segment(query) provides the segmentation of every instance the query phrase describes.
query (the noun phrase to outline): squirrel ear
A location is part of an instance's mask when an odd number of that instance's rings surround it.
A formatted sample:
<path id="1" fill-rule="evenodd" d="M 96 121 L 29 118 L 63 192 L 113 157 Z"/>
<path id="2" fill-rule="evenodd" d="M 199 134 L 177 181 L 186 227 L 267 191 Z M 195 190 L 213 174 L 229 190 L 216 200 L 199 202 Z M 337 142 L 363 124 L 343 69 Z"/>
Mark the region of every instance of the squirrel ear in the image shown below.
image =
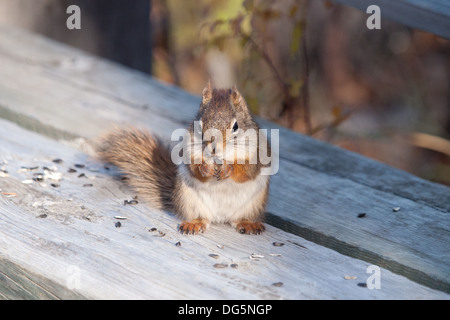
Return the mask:
<path id="1" fill-rule="evenodd" d="M 209 79 L 208 84 L 203 90 L 202 95 L 202 104 L 208 103 L 211 99 L 212 97 L 212 93 L 211 82 Z"/>
<path id="2" fill-rule="evenodd" d="M 237 89 L 236 85 L 233 85 L 232 89 L 231 90 L 231 100 L 233 104 L 235 107 L 241 109 L 239 110 L 247 111 L 247 106 L 245 102 L 245 101 L 240 93 Z"/>

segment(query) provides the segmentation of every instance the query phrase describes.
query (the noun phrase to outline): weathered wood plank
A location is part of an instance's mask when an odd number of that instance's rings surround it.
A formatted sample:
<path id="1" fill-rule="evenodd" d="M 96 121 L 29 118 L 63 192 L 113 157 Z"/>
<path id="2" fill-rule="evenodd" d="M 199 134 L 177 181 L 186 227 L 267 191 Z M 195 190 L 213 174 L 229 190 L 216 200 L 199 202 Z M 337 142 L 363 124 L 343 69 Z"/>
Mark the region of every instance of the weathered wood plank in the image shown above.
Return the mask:
<path id="1" fill-rule="evenodd" d="M 450 2 L 446 0 L 364 0 L 332 0 L 335 2 L 351 6 L 359 9 L 365 12 L 370 5 L 379 5 L 381 12 L 381 18 L 385 17 L 395 21 L 397 21 L 410 27 L 424 30 L 445 38 L 450 39 Z"/>
<path id="2" fill-rule="evenodd" d="M 25 270 L 24 274 L 38 273 L 40 277 L 36 284 L 46 289 L 50 298 L 61 298 L 70 294 L 77 297 L 111 299 L 119 298 L 186 299 L 449 299 L 450 295 L 428 288 L 381 268 L 381 290 L 358 287 L 368 279 L 366 262 L 348 257 L 268 225 L 268 231 L 260 236 L 241 235 L 229 226 L 215 224 L 207 233 L 197 236 L 185 236 L 176 231 L 178 220 L 168 213 L 152 209 L 142 204 L 124 206 L 122 201 L 135 195 L 122 182 L 85 153 L 21 128 L 4 120 L 0 120 L 0 160 L 9 177 L 0 177 L 1 192 L 15 192 L 15 197 L 0 196 L 0 257 Z M 31 178 L 44 166 L 62 174 L 57 187 L 50 186 L 51 180 L 28 183 L 20 182 Z M 120 228 L 114 227 L 116 214 L 127 217 Z M 238 268 L 214 268 L 214 263 L 237 264 Z M 50 282 L 62 287 L 73 286 L 64 292 L 51 289 Z M 74 173 L 66 172 L 76 164 L 88 165 Z M 248 259 L 252 253 L 264 255 L 259 261 Z M 23 298 L 49 298 L 40 294 L 19 296 Z M 51 161 L 58 157 L 64 161 L 58 165 Z M 19 169 L 35 166 L 39 168 L 28 171 Z M 285 243 L 282 247 L 273 246 L 273 242 Z M 345 280 L 345 275 L 357 277 L 353 280 Z M 86 182 L 92 183 L 94 187 L 82 187 Z M 209 254 L 219 254 L 219 259 L 211 258 Z M 0 274 L 4 274 L 4 264 L 0 264 Z M 272 285 L 278 282 L 284 283 L 281 287 Z M 86 177 L 78 177 L 79 173 L 85 173 Z M 157 231 L 149 232 L 153 226 Z M 161 238 L 158 231 L 165 233 Z"/>
<path id="3" fill-rule="evenodd" d="M 63 286 L 41 276 L 30 272 L 14 264 L 11 261 L 4 259 L 0 259 L 0 300 L 35 299 L 44 300 L 63 299 L 83 299 L 84 297 L 70 290 L 67 290 L 66 286 Z"/>
<path id="4" fill-rule="evenodd" d="M 449 228 L 450 193 L 447 187 L 431 183 L 363 157 L 280 128 L 280 171 L 273 179 L 269 204 L 269 221 L 275 225 L 348 255 L 376 263 L 424 284 L 449 292 Z M 195 113 L 199 99 L 174 88 L 169 87 L 139 73 L 86 55 L 80 52 L 51 41 L 8 28 L 0 40 L 0 62 L 3 66 L 0 71 L 0 113 L 24 126 L 53 137 L 69 139 L 76 137 L 94 138 L 115 124 L 131 124 L 147 128 L 168 140 L 173 129 L 183 127 Z M 273 124 L 260 120 L 264 127 L 278 128 Z M 356 214 L 366 212 L 367 218 L 357 219 Z M 392 207 L 402 207 L 398 213 L 392 213 Z"/>

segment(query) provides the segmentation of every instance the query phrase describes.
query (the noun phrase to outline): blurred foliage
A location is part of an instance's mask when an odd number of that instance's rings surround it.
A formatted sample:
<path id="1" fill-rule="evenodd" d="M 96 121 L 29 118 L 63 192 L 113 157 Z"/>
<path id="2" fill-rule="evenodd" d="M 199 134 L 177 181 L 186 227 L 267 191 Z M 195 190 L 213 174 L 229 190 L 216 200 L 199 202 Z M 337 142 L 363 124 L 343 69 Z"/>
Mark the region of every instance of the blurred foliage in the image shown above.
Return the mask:
<path id="1" fill-rule="evenodd" d="M 217 87 L 231 86 L 236 83 L 254 113 L 303 133 L 379 160 L 431 180 L 450 185 L 449 161 L 450 115 L 450 41 L 382 19 L 382 30 L 370 30 L 365 27 L 367 16 L 364 12 L 327 1 L 289 0 L 270 1 L 266 0 L 203 0 L 195 1 L 152 0 L 155 43 L 153 61 L 154 76 L 177 85 L 197 95 L 210 78 Z M 424 140 L 419 145 L 413 137 L 418 133 L 424 133 Z"/>

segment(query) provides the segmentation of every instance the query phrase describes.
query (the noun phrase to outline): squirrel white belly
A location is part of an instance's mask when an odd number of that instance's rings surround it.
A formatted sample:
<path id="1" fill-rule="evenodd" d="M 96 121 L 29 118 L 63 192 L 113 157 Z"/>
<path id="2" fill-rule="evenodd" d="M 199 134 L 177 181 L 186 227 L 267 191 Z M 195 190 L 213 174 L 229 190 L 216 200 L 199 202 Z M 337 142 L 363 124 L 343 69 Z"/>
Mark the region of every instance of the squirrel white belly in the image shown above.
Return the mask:
<path id="1" fill-rule="evenodd" d="M 195 234 L 205 231 L 210 223 L 229 223 L 241 233 L 261 234 L 265 229 L 262 222 L 267 201 L 270 176 L 261 174 L 262 166 L 259 155 L 260 148 L 266 148 L 267 143 L 259 145 L 260 132 L 258 126 L 254 120 L 243 98 L 236 88 L 228 89 L 213 89 L 209 83 L 202 93 L 202 101 L 195 120 L 187 129 L 189 146 L 201 146 L 201 153 L 188 151 L 187 158 L 189 162 L 176 165 L 171 157 L 171 150 L 157 138 L 147 132 L 135 129 L 117 129 L 103 136 L 99 141 L 97 151 L 100 158 L 117 166 L 128 178 L 127 183 L 135 189 L 140 198 L 145 200 L 154 207 L 174 212 L 183 220 L 179 227 L 180 232 L 187 234 Z M 207 137 L 212 130 L 217 133 L 211 137 Z"/>

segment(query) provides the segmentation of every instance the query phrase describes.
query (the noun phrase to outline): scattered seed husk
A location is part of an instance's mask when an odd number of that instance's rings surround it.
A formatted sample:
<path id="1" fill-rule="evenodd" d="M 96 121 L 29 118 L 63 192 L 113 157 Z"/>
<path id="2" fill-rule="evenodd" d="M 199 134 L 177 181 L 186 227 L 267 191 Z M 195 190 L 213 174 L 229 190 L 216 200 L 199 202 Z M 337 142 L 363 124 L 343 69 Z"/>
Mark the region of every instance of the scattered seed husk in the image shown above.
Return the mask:
<path id="1" fill-rule="evenodd" d="M 33 180 L 37 181 L 41 181 L 44 180 L 44 174 L 39 172 L 40 173 L 35 173 L 34 172 L 33 177 L 34 175 Z"/>
<path id="2" fill-rule="evenodd" d="M 367 284 L 365 283 L 358 283 L 357 286 L 366 288 L 367 286 Z"/>
<path id="3" fill-rule="evenodd" d="M 366 213 L 360 213 L 356 216 L 359 218 L 363 218 L 366 217 Z"/>
<path id="4" fill-rule="evenodd" d="M 124 216 L 115 215 L 117 216 L 114 216 L 114 218 L 120 220 L 124 220 L 128 218 Z"/>
<path id="5" fill-rule="evenodd" d="M 149 229 L 149 232 L 153 232 L 157 230 L 157 228 L 153 227 Z"/>
<path id="6" fill-rule="evenodd" d="M 83 187 L 93 187 L 93 184 L 83 184 Z"/>
<path id="7" fill-rule="evenodd" d="M 55 188 L 59 187 L 60 185 L 56 183 L 51 183 L 50 185 Z"/>
<path id="8" fill-rule="evenodd" d="M 36 217 L 37 218 L 47 218 L 47 214 L 42 214 Z"/>
<path id="9" fill-rule="evenodd" d="M 400 211 L 401 208 L 399 207 L 395 207 L 391 210 L 393 210 L 393 212 L 397 212 Z"/>
<path id="10" fill-rule="evenodd" d="M 85 177 L 86 177 L 85 173 L 82 173 L 78 175 L 78 178 Z"/>
<path id="11" fill-rule="evenodd" d="M 27 180 L 20 181 L 24 184 L 29 184 L 33 183 L 33 180 L 29 179 L 25 179 Z"/>
<path id="12" fill-rule="evenodd" d="M 219 257 L 219 255 L 215 254 L 209 254 L 209 256 L 215 259 L 218 259 Z"/>
<path id="13" fill-rule="evenodd" d="M 181 246 L 181 242 L 179 240 L 175 245 L 175 246 L 180 247 Z"/>
<path id="14" fill-rule="evenodd" d="M 0 170 L 0 177 L 9 177 L 8 171 L 4 170 Z"/>
<path id="15" fill-rule="evenodd" d="M 346 280 L 353 280 L 358 279 L 356 278 L 358 277 L 354 276 L 345 275 L 344 278 Z"/>
<path id="16" fill-rule="evenodd" d="M 284 243 L 280 242 L 273 242 L 273 244 L 272 242 L 273 246 L 279 247 L 284 246 Z"/>
<path id="17" fill-rule="evenodd" d="M 8 198 L 12 197 L 16 197 L 17 195 L 16 193 L 12 192 L 2 192 L 2 196 L 3 195 Z"/>
<path id="18" fill-rule="evenodd" d="M 282 287 L 284 284 L 281 282 L 276 282 L 271 285 L 277 287 Z"/>
<path id="19" fill-rule="evenodd" d="M 86 166 L 83 164 L 75 164 L 73 165 L 77 168 L 83 168 Z"/>
<path id="20" fill-rule="evenodd" d="M 160 237 L 164 237 L 165 235 L 165 233 L 161 231 L 158 231 L 158 234 L 157 234 L 153 236 Z"/>
<path id="21" fill-rule="evenodd" d="M 231 264 L 230 267 L 236 269 L 238 268 L 238 265 L 236 264 Z"/>
<path id="22" fill-rule="evenodd" d="M 227 268 L 228 266 L 228 264 L 220 263 L 216 263 L 215 265 L 214 263 L 214 268 Z"/>
<path id="23" fill-rule="evenodd" d="M 72 168 L 69 168 L 67 172 L 69 173 L 73 173 L 77 172 L 77 170 Z"/>
<path id="24" fill-rule="evenodd" d="M 134 205 L 138 204 L 138 201 L 134 199 L 132 200 L 124 200 L 124 203 L 122 204 L 127 205 Z"/>
<path id="25" fill-rule="evenodd" d="M 216 246 L 220 249 L 224 249 L 224 245 L 221 245 L 217 244 Z"/>
<path id="26" fill-rule="evenodd" d="M 268 255 L 271 255 L 269 256 L 279 257 L 282 255 L 280 254 L 274 254 L 272 253 Z"/>
<path id="27" fill-rule="evenodd" d="M 63 163 L 63 160 L 58 158 L 57 159 L 53 159 L 52 162 L 60 164 Z"/>
<path id="28" fill-rule="evenodd" d="M 115 223 L 115 227 L 118 228 L 122 227 L 121 226 L 121 222 L 119 221 Z"/>
<path id="29" fill-rule="evenodd" d="M 264 257 L 263 255 L 260 255 L 252 253 L 249 258 L 252 260 L 261 259 L 265 258 Z"/>

